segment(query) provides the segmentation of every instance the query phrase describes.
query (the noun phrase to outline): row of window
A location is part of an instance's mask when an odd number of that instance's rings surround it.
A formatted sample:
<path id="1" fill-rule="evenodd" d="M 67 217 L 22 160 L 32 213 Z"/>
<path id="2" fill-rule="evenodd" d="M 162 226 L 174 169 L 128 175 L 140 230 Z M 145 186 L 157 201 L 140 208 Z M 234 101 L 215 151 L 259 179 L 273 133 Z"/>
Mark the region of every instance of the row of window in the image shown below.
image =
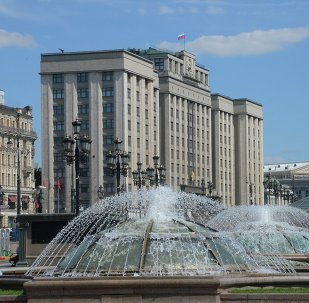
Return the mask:
<path id="1" fill-rule="evenodd" d="M 88 98 L 89 96 L 89 92 L 88 88 L 78 88 L 77 90 L 77 94 L 78 98 Z M 114 88 L 112 87 L 104 87 L 102 91 L 102 96 L 105 97 L 110 97 L 114 96 Z M 53 99 L 64 99 L 64 89 L 54 89 L 53 92 Z"/>
<path id="2" fill-rule="evenodd" d="M 193 118 L 194 118 L 193 114 L 187 113 L 187 119 L 189 122 L 193 122 Z M 180 115 L 180 112 L 177 108 L 176 110 L 176 119 L 179 119 Z M 172 119 L 174 116 L 174 108 L 171 108 L 170 115 Z M 181 119 L 184 120 L 185 116 L 185 115 L 184 111 L 181 111 Z M 196 117 L 197 121 L 196 121 L 198 125 L 200 122 L 200 116 L 198 116 Z M 205 120 L 206 119 L 202 118 L 202 126 L 204 126 L 205 124 Z M 208 125 L 209 127 L 209 120 L 207 117 L 206 122 L 207 127 Z"/>
<path id="3" fill-rule="evenodd" d="M 64 121 L 54 121 L 53 128 L 54 131 L 64 131 Z M 84 120 L 86 119 L 82 120 L 81 129 L 82 130 L 88 130 L 89 128 L 89 120 Z"/>
<path id="4" fill-rule="evenodd" d="M 53 109 L 54 116 L 63 115 L 64 115 L 64 105 L 55 105 L 54 104 Z M 114 104 L 112 103 L 104 103 L 103 106 L 103 112 L 106 113 L 113 113 L 114 111 Z M 78 107 L 78 113 L 83 114 L 88 114 L 89 110 L 89 105 L 87 104 L 79 104 Z"/>
<path id="5" fill-rule="evenodd" d="M 187 152 L 187 160 L 193 162 L 195 162 L 195 154 L 191 152 Z M 180 160 L 180 151 L 178 150 L 176 150 L 176 159 L 179 160 Z M 171 149 L 171 159 L 173 160 L 175 159 L 174 150 L 175 149 Z M 181 151 L 182 156 L 181 158 L 184 162 L 185 158 L 185 151 Z M 197 160 L 196 162 L 200 163 L 200 156 L 198 153 L 196 156 Z M 202 155 L 201 159 L 204 164 L 205 161 L 205 157 L 206 156 Z M 206 157 L 207 161 L 207 165 L 211 164 L 210 163 L 209 160 L 210 162 L 209 156 Z"/>
<path id="6" fill-rule="evenodd" d="M 77 73 L 77 82 L 79 83 L 88 82 L 88 73 L 86 72 L 80 72 L 82 73 Z M 53 74 L 53 83 L 56 84 L 60 84 L 64 83 L 64 74 Z M 102 75 L 102 81 L 112 81 L 113 79 L 113 72 L 109 71 L 107 72 L 103 72 Z"/>

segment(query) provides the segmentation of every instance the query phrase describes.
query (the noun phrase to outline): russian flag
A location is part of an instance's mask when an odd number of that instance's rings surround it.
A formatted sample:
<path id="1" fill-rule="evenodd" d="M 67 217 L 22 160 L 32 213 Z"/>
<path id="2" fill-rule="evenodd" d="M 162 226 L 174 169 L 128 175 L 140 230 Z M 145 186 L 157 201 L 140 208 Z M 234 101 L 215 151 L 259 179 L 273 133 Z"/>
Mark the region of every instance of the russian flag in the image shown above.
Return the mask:
<path id="1" fill-rule="evenodd" d="M 185 34 L 183 33 L 179 35 L 178 36 L 178 40 L 185 40 Z"/>

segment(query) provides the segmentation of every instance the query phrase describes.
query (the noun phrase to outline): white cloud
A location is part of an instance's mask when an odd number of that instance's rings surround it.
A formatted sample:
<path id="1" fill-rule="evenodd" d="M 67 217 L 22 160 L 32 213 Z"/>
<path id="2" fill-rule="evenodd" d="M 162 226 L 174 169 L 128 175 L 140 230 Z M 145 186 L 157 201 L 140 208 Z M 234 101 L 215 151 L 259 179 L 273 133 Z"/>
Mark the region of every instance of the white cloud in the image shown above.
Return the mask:
<path id="1" fill-rule="evenodd" d="M 220 15 L 226 13 L 225 9 L 221 8 L 223 7 L 215 6 L 209 6 L 206 8 L 206 12 L 207 14 L 216 15 Z"/>
<path id="2" fill-rule="evenodd" d="M 202 36 L 192 41 L 186 41 L 186 49 L 196 54 L 210 54 L 218 56 L 241 56 L 260 55 L 282 50 L 293 44 L 309 39 L 309 27 L 303 27 L 299 28 L 291 28 L 273 29 L 265 31 L 261 30 L 256 30 L 252 32 L 245 32 L 231 36 L 218 35 L 210 36 Z M 178 50 L 182 49 L 182 44 L 178 43 L 162 42 L 157 46 L 161 48 L 173 50 Z"/>
<path id="3" fill-rule="evenodd" d="M 148 14 L 147 10 L 143 8 L 139 8 L 138 10 L 138 14 L 142 16 L 146 16 Z"/>
<path id="4" fill-rule="evenodd" d="M 16 32 L 9 32 L 5 30 L 1 29 L 0 30 L 0 48 L 5 47 L 24 47 L 24 48 L 37 46 L 37 44 L 31 35 L 24 35 L 20 33 Z"/>
<path id="5" fill-rule="evenodd" d="M 174 13 L 174 9 L 170 8 L 172 7 L 166 6 L 160 6 L 159 11 L 160 14 L 172 14 Z"/>

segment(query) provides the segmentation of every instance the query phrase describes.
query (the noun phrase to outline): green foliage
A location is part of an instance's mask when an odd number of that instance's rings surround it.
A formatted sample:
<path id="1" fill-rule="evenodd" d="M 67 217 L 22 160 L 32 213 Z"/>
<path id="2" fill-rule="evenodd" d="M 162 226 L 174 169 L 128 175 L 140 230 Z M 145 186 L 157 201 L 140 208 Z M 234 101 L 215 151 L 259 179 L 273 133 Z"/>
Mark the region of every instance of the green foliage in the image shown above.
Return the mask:
<path id="1" fill-rule="evenodd" d="M 20 295 L 24 294 L 24 291 L 21 289 L 0 289 L 0 296 L 11 295 Z"/>

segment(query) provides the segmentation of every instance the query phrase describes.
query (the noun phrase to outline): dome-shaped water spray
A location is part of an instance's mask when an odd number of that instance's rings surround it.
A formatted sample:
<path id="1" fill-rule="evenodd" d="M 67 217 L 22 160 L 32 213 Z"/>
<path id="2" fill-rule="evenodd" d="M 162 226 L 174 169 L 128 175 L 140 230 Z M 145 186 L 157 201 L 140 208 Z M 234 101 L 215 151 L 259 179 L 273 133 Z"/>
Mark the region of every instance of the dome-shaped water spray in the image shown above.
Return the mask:
<path id="1" fill-rule="evenodd" d="M 265 268 L 267 262 L 253 259 L 247 255 L 243 247 L 225 233 L 217 233 L 215 229 L 207 228 L 205 224 L 211 216 L 222 211 L 222 207 L 218 202 L 207 198 L 185 193 L 177 193 L 168 188 L 157 188 L 159 189 L 124 194 L 105 199 L 95 204 L 77 217 L 56 236 L 32 265 L 27 274 L 35 276 L 58 276 L 62 277 L 93 276 L 145 276 L 206 275 L 222 273 L 274 271 L 272 266 Z M 286 262 L 278 259 L 276 262 L 278 271 L 293 271 L 292 267 Z"/>

